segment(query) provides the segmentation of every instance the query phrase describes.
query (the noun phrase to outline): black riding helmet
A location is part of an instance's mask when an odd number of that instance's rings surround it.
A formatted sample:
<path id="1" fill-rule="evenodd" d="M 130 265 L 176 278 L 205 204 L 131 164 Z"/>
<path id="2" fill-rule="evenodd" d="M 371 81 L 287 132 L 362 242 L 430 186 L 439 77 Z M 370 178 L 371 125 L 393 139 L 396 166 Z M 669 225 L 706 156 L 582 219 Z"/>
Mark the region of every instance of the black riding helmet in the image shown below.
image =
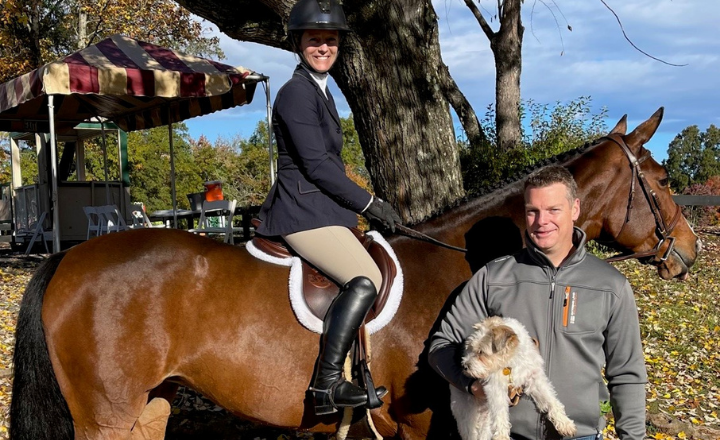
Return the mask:
<path id="1" fill-rule="evenodd" d="M 291 32 L 296 31 L 302 31 L 308 29 L 326 29 L 344 31 L 349 31 L 350 29 L 347 25 L 346 18 L 339 0 L 298 0 L 291 10 L 287 29 Z"/>
<path id="2" fill-rule="evenodd" d="M 302 64 L 311 71 L 317 72 L 311 65 L 307 63 L 299 47 L 301 35 L 306 30 L 314 29 L 337 30 L 341 34 L 350 31 L 346 21 L 346 18 L 339 0 L 298 0 L 291 10 L 287 27 L 290 41 L 294 51 L 299 57 Z"/>

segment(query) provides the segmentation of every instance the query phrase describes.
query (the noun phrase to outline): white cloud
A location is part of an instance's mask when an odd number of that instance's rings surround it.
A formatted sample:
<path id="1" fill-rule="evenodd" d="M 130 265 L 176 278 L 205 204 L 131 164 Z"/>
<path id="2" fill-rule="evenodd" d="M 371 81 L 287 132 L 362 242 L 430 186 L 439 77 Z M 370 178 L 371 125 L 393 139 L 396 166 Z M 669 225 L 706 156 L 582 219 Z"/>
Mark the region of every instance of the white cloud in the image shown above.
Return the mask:
<path id="1" fill-rule="evenodd" d="M 665 119 L 655 137 L 667 143 L 686 126 L 695 124 L 704 129 L 711 123 L 719 124 L 720 118 L 717 111 L 720 94 L 717 78 L 720 68 L 720 41 L 717 30 L 720 19 L 720 0 L 605 0 L 622 19 L 624 28 L 631 40 L 645 52 L 668 62 L 688 65 L 684 67 L 672 67 L 650 59 L 635 49 L 626 41 L 614 16 L 599 0 L 540 2 L 529 0 L 523 3 L 523 23 L 525 27 L 523 49 L 522 98 L 550 104 L 590 95 L 595 108 L 608 107 L 610 127 L 624 114 L 628 113 L 630 129 L 647 118 L 660 106 L 665 106 Z M 487 39 L 463 0 L 434 0 L 433 5 L 439 18 L 440 39 L 443 59 L 462 91 L 480 115 L 494 99 L 494 62 Z M 272 96 L 290 76 L 296 63 L 293 55 L 285 51 L 250 43 L 241 43 L 221 34 L 221 46 L 229 59 L 223 61 L 234 65 L 239 64 L 270 76 Z M 264 95 L 260 88 L 252 105 L 211 117 L 228 122 L 228 129 L 237 126 L 253 126 L 265 114 Z M 341 113 L 347 115 L 349 109 L 338 88 L 333 84 L 331 88 Z M 479 5 L 488 16 L 495 12 L 495 1 L 483 0 Z M 667 147 L 652 140 L 655 156 L 661 160 Z M 497 20 L 490 23 L 497 30 Z M 201 123 L 193 134 L 203 129 Z M 567 23 L 573 28 L 572 32 L 566 29 Z"/>

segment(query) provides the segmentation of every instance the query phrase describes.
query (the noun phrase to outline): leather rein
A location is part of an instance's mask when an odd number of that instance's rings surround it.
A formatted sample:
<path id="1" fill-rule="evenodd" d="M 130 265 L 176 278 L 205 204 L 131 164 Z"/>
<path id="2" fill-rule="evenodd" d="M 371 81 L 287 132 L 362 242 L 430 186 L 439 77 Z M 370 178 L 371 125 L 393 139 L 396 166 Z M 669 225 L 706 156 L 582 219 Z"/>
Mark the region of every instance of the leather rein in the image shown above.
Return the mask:
<path id="1" fill-rule="evenodd" d="M 611 134 L 603 138 L 611 141 L 620 147 L 630 162 L 632 175 L 626 217 L 617 238 L 621 235 L 629 221 L 635 198 L 636 188 L 636 182 L 638 182 L 654 216 L 656 227 L 655 231 L 658 237 L 658 242 L 654 248 L 650 250 L 626 254 L 620 254 L 604 259 L 608 262 L 614 262 L 634 258 L 643 258 L 657 255 L 666 240 L 669 244 L 667 248 L 659 258 L 658 263 L 665 262 L 674 248 L 675 238 L 671 235 L 682 214 L 680 206 L 676 204 L 676 210 L 671 221 L 667 224 L 661 213 L 657 194 L 653 191 L 639 165 L 651 156 L 650 152 L 638 159 L 631 151 L 620 135 L 616 134 Z M 435 239 L 427 235 L 402 225 L 397 224 L 396 228 L 401 234 L 411 238 L 427 242 L 445 248 L 465 253 L 468 249 L 453 246 Z"/>
<path id="2" fill-rule="evenodd" d="M 675 239 L 671 235 L 682 214 L 680 206 L 676 204 L 676 210 L 671 221 L 667 224 L 660 211 L 659 202 L 656 194 L 649 185 L 640 167 L 641 163 L 651 156 L 650 152 L 638 159 L 631 151 L 620 135 L 616 134 L 611 134 L 600 139 L 607 139 L 618 145 L 625 154 L 630 162 L 632 175 L 626 217 L 617 237 L 621 235 L 625 227 L 629 223 L 636 190 L 636 181 L 638 182 L 647 201 L 656 223 L 656 233 L 659 240 L 654 249 L 628 254 L 620 254 L 604 259 L 608 262 L 620 261 L 633 258 L 643 258 L 651 256 L 657 256 L 661 247 L 666 241 L 670 244 L 656 262 L 659 263 L 663 262 L 668 258 L 674 247 Z"/>
<path id="3" fill-rule="evenodd" d="M 400 224 L 396 224 L 395 227 L 398 233 L 417 240 L 427 242 L 435 245 L 440 247 L 465 253 L 467 253 L 467 249 L 451 245 L 438 240 L 420 232 Z"/>

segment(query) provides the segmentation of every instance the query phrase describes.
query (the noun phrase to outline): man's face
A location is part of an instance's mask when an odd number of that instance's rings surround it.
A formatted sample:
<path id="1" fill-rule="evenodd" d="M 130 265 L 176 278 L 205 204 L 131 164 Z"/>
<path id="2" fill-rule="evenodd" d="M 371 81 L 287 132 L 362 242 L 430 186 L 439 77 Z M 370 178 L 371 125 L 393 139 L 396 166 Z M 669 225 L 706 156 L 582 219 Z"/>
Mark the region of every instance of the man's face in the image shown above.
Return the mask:
<path id="1" fill-rule="evenodd" d="M 580 211 L 580 205 L 579 198 L 570 203 L 566 186 L 560 182 L 542 188 L 530 187 L 525 190 L 525 207 L 527 231 L 534 244 L 548 256 L 557 265 L 567 256 L 573 246 L 572 241 L 574 221 L 578 218 Z"/>

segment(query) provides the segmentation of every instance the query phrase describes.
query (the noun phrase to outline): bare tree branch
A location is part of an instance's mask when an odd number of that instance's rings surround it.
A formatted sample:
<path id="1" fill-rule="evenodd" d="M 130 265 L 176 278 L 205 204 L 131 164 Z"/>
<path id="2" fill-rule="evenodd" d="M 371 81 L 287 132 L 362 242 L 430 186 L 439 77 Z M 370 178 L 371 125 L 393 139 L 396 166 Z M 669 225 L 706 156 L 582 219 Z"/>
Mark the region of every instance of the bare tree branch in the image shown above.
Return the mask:
<path id="1" fill-rule="evenodd" d="M 561 53 L 561 57 L 564 53 L 564 41 L 558 20 L 556 15 L 552 8 L 544 1 L 540 0 L 540 3 L 544 5 L 551 14 L 556 24 L 556 26 L 561 43 L 562 48 Z M 567 21 L 564 15 L 556 3 L 553 0 L 552 4 L 553 3 L 567 23 Z M 572 30 L 568 24 L 568 28 L 571 32 Z M 534 9 L 535 2 L 533 5 L 533 13 Z M 533 34 L 534 36 L 534 29 Z"/>
<path id="2" fill-rule="evenodd" d="M 479 146 L 487 142 L 487 138 L 481 127 L 474 110 L 465 96 L 460 90 L 457 84 L 450 74 L 447 66 L 443 64 L 441 75 L 439 75 L 441 79 L 441 86 L 443 94 L 455 111 L 466 134 L 469 144 L 475 146 Z"/>
<path id="3" fill-rule="evenodd" d="M 473 2 L 473 0 L 465 0 L 466 4 L 471 11 L 475 17 L 486 36 L 491 42 L 494 37 L 495 33 L 489 25 L 477 7 Z"/>
<path id="4" fill-rule="evenodd" d="M 668 62 L 653 56 L 642 50 L 638 47 L 630 40 L 625 31 L 622 23 L 619 17 L 611 7 L 604 0 L 600 0 L 605 6 L 615 17 L 620 27 L 624 37 L 629 44 L 638 51 L 648 57 L 655 60 L 668 65 L 678 67 L 686 66 L 689 64 L 676 64 Z"/>
<path id="5" fill-rule="evenodd" d="M 104 5 L 100 14 L 98 14 L 99 19 L 97 21 L 95 28 L 91 34 L 87 39 L 87 46 L 94 44 L 100 33 L 101 26 L 105 21 L 104 16 L 105 18 L 105 12 L 109 6 L 110 2 L 108 1 Z"/>
<path id="6" fill-rule="evenodd" d="M 285 38 L 285 25 L 284 20 L 294 1 L 289 0 L 251 0 L 223 1 L 188 0 L 175 0 L 181 5 L 196 14 L 216 24 L 221 31 L 234 38 L 278 48 L 290 50 L 289 44 Z M 219 3 L 223 7 L 218 7 Z"/>

